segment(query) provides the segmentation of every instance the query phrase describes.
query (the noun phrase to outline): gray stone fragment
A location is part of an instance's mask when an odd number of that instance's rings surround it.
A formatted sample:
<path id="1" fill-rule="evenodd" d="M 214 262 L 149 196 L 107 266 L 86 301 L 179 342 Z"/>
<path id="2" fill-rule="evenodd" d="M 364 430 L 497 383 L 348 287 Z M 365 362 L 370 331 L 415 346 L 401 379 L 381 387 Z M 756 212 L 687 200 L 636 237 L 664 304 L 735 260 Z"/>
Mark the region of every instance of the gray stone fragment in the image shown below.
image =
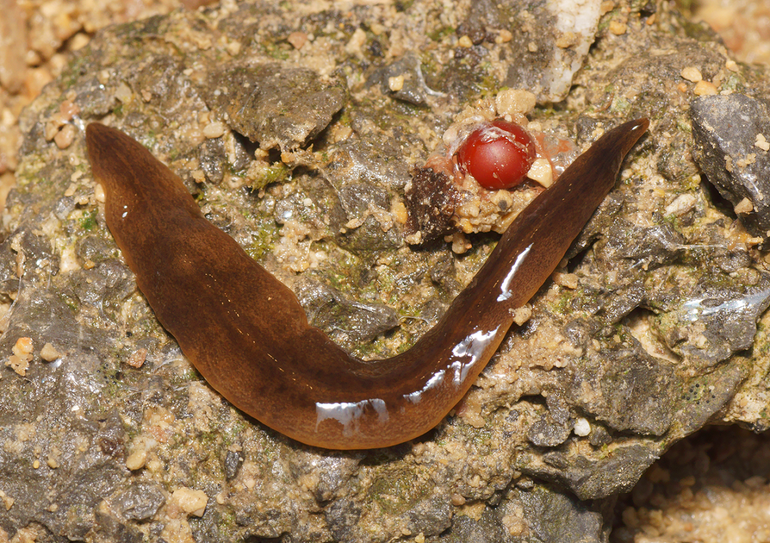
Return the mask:
<path id="1" fill-rule="evenodd" d="M 410 181 L 410 164 L 399 157 L 403 152 L 417 150 L 426 154 L 423 144 L 401 126 L 392 127 L 388 133 L 370 128 L 384 121 L 376 116 L 385 114 L 381 112 L 353 110 L 351 114 L 351 128 L 359 135 L 356 140 L 343 142 L 334 148 L 332 162 L 323 173 L 330 184 L 339 189 L 350 183 L 372 183 L 386 188 L 401 189 Z M 387 118 L 387 123 L 394 120 Z"/>
<path id="2" fill-rule="evenodd" d="M 667 327 L 666 342 L 672 350 L 693 358 L 707 366 L 712 366 L 726 359 L 734 353 L 751 347 L 757 330 L 757 320 L 770 305 L 770 274 L 750 269 L 741 274 L 736 273 L 726 276 L 722 274 L 706 274 L 702 276 L 691 292 L 682 298 L 683 302 L 679 308 L 669 316 L 675 323 Z"/>
<path id="3" fill-rule="evenodd" d="M 629 431 L 644 435 L 662 435 L 668 430 L 674 415 L 680 379 L 671 365 L 646 353 L 636 339 L 630 338 L 628 345 L 621 345 L 612 350 L 603 350 L 585 359 L 576 371 L 570 384 L 570 391 L 573 401 L 587 413 L 604 422 L 615 431 Z"/>
<path id="4" fill-rule="evenodd" d="M 593 459 L 580 455 L 568 457 L 565 453 L 558 451 L 547 452 L 541 459 L 529 453 L 523 454 L 518 460 L 521 471 L 530 476 L 555 482 L 568 488 L 581 500 L 603 498 L 631 490 L 644 472 L 660 455 L 660 447 L 652 443 L 636 443 L 629 445 L 616 447 L 599 459 Z"/>
<path id="5" fill-rule="evenodd" d="M 108 541 L 111 543 L 141 543 L 143 539 L 143 533 L 134 527 L 124 523 L 112 516 L 101 512 L 96 513 L 94 531 L 97 535 L 97 541 L 99 537 L 104 541 Z"/>
<path id="6" fill-rule="evenodd" d="M 544 447 L 555 447 L 566 441 L 572 430 L 572 425 L 556 422 L 549 413 L 544 413 L 542 417 L 533 423 L 528 430 L 527 436 L 530 442 L 537 446 Z"/>
<path id="7" fill-rule="evenodd" d="M 303 146 L 325 128 L 344 104 L 346 95 L 342 87 L 333 80 L 323 81 L 315 71 L 278 62 L 269 62 L 246 66 L 225 68 L 208 78 L 202 91 L 210 108 L 214 111 L 226 115 L 232 128 L 252 141 L 259 142 L 261 149 L 293 150 Z"/>
<path id="8" fill-rule="evenodd" d="M 640 227 L 624 220 L 617 220 L 612 222 L 606 235 L 608 239 L 606 245 L 601 248 L 604 257 L 610 259 L 627 259 L 631 266 L 649 270 L 674 261 L 681 252 L 684 240 L 683 236 L 674 230 L 667 224 L 657 225 L 649 227 Z"/>
<path id="9" fill-rule="evenodd" d="M 675 419 L 675 424 L 680 425 L 682 434 L 686 435 L 700 429 L 733 398 L 739 387 L 745 381 L 748 371 L 744 365 L 739 364 L 720 366 L 712 373 L 701 378 L 691 381 L 685 391 L 685 398 L 686 402 L 677 413 Z"/>
<path id="10" fill-rule="evenodd" d="M 163 492 L 157 485 L 146 483 L 138 483 L 129 487 L 110 500 L 113 509 L 125 518 L 137 520 L 146 520 L 153 517 L 165 502 L 165 497 Z"/>
<path id="11" fill-rule="evenodd" d="M 451 529 L 442 540 L 443 543 L 464 543 L 468 542 L 481 543 L 499 543 L 511 540 L 506 537 L 506 531 L 496 516 L 487 507 L 478 520 L 469 516 L 458 516 L 454 519 Z"/>
<path id="12" fill-rule="evenodd" d="M 536 485 L 531 491 L 524 491 L 516 488 L 512 493 L 512 498 L 520 502 L 523 507 L 524 515 L 531 534 L 536 537 L 535 541 L 569 543 L 599 543 L 605 540 L 606 530 L 603 525 L 602 515 L 569 495 L 541 485 Z"/>
<path id="13" fill-rule="evenodd" d="M 228 481 L 236 477 L 245 459 L 241 453 L 233 451 L 228 451 L 225 458 L 225 476 Z"/>
<path id="14" fill-rule="evenodd" d="M 305 309 L 309 320 L 313 325 L 322 329 L 334 340 L 344 344 L 350 343 L 357 344 L 368 342 L 399 324 L 398 314 L 394 309 L 382 304 L 358 302 L 345 297 L 340 291 L 318 282 L 312 281 L 304 281 L 298 288 L 298 298 Z"/>
<path id="15" fill-rule="evenodd" d="M 513 33 L 511 59 L 504 84 L 515 88 L 526 88 L 535 91 L 539 101 L 559 101 L 567 94 L 576 72 L 583 64 L 595 37 L 600 17 L 599 2 L 591 1 L 579 5 L 567 3 L 561 5 L 536 2 L 529 3 L 527 10 L 521 10 L 518 2 L 495 3 L 501 19 L 515 22 L 507 28 Z M 565 49 L 562 38 L 565 31 L 571 34 L 571 45 Z M 478 21 L 479 17 L 470 17 L 469 21 Z M 485 1 L 482 6 L 490 4 Z"/>
<path id="16" fill-rule="evenodd" d="M 770 227 L 770 153 L 754 144 L 763 141 L 770 141 L 770 116 L 766 103 L 744 94 L 735 93 L 726 95 L 703 96 L 695 99 L 691 104 L 693 135 L 697 144 L 694 150 L 694 157 L 708 179 L 733 206 L 741 205 L 736 212 L 748 230 L 754 235 L 769 238 Z"/>
<path id="17" fill-rule="evenodd" d="M 222 159 L 225 155 L 224 143 L 222 138 L 207 139 L 200 147 L 199 162 L 201 170 L 205 173 L 207 179 L 216 184 L 222 181 L 224 175 L 223 170 L 225 166 Z"/>
<path id="18" fill-rule="evenodd" d="M 452 525 L 453 508 L 446 497 L 432 497 L 419 502 L 407 512 L 409 530 L 413 533 L 422 533 L 426 535 L 437 535 L 443 532 Z"/>
<path id="19" fill-rule="evenodd" d="M 649 466 L 658 459 L 662 451 L 653 443 L 637 444 L 616 448 L 604 458 L 596 462 L 584 464 L 579 456 L 567 472 L 566 476 L 567 486 L 581 499 L 596 499 L 630 491 Z"/>
<path id="20" fill-rule="evenodd" d="M 498 35 L 499 31 L 504 25 L 505 20 L 498 6 L 503 7 L 503 3 L 499 4 L 491 0 L 478 0 L 472 4 L 467 16 L 463 22 L 458 25 L 457 32 L 458 36 L 468 36 L 474 45 L 478 45 L 485 41 L 493 42 Z"/>
<path id="21" fill-rule="evenodd" d="M 396 227 L 388 227 L 379 221 L 373 211 L 387 209 L 389 205 L 388 194 L 383 188 L 363 183 L 355 183 L 342 187 L 337 193 L 339 200 L 339 209 L 334 210 L 331 220 L 331 226 L 336 236 L 336 241 L 339 246 L 357 254 L 394 249 L 402 244 L 402 238 L 400 229 Z M 350 229 L 350 221 L 361 224 Z"/>
<path id="22" fill-rule="evenodd" d="M 419 106 L 426 105 L 430 96 L 440 96 L 444 94 L 433 90 L 427 86 L 419 58 L 414 52 L 409 51 L 404 56 L 388 65 L 376 70 L 367 80 L 367 85 L 379 85 L 383 94 L 390 95 L 397 99 Z M 403 79 L 399 85 L 391 85 L 392 78 Z"/>
<path id="23" fill-rule="evenodd" d="M 355 527 L 357 526 L 361 513 L 361 507 L 352 498 L 344 498 L 334 501 L 325 511 L 325 517 L 332 533 L 337 540 L 345 543 L 351 541 L 355 541 Z"/>
<path id="24" fill-rule="evenodd" d="M 291 472 L 297 478 L 309 475 L 313 475 L 314 484 L 310 490 L 319 502 L 326 502 L 332 499 L 340 488 L 344 486 L 356 470 L 360 459 L 357 454 L 348 454 L 342 453 L 334 455 L 327 455 L 321 454 L 316 451 L 307 450 L 300 453 L 293 458 L 291 464 Z"/>

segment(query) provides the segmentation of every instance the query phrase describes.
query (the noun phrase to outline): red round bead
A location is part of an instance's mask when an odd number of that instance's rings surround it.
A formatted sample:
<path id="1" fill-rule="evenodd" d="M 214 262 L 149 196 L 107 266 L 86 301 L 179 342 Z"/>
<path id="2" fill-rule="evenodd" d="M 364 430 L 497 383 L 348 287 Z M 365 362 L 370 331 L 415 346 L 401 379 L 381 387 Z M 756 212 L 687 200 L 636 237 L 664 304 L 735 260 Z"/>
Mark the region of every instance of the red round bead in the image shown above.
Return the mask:
<path id="1" fill-rule="evenodd" d="M 518 124 L 498 118 L 487 125 L 472 132 L 461 145 L 457 152 L 459 163 L 462 169 L 473 176 L 480 185 L 487 189 L 494 190 L 511 188 L 521 183 L 525 177 L 536 157 L 535 142 L 528 132 Z"/>

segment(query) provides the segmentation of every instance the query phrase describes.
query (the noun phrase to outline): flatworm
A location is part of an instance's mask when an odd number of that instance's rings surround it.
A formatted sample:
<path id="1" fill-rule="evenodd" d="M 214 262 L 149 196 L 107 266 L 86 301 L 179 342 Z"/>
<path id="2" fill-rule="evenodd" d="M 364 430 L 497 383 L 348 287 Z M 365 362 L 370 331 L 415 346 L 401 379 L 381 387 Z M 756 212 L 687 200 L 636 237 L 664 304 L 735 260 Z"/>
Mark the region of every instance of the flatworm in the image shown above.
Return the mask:
<path id="1" fill-rule="evenodd" d="M 366 449 L 390 446 L 415 438 L 434 428 L 460 400 L 493 355 L 513 322 L 513 311 L 526 303 L 548 278 L 604 197 L 613 187 L 624 157 L 649 126 L 644 118 L 611 129 L 565 170 L 555 185 L 538 196 L 510 225 L 478 274 L 450 306 L 438 323 L 403 354 L 385 360 L 363 361 L 352 356 L 331 341 L 321 330 L 311 326 L 294 293 L 248 256 L 232 238 L 208 222 L 179 178 L 139 143 L 118 130 L 93 122 L 87 128 L 86 143 L 93 174 L 105 191 L 106 222 L 146 299 L 163 325 L 209 384 L 240 410 L 289 437 L 310 445 L 333 449 Z"/>

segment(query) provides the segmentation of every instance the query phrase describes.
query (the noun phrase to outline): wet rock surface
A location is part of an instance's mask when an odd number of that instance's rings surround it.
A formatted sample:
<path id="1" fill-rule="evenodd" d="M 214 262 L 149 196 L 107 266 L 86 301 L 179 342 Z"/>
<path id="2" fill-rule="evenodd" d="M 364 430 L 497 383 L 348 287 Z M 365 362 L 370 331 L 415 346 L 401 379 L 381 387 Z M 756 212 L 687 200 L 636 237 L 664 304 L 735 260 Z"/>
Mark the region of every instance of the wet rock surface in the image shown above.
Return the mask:
<path id="1" fill-rule="evenodd" d="M 696 140 L 695 155 L 696 161 L 707 177 L 723 197 L 731 202 L 736 213 L 751 233 L 766 239 L 770 230 L 770 181 L 767 174 L 770 169 L 770 145 L 765 138 L 770 136 L 770 119 L 767 102 L 742 94 L 723 96 L 702 96 L 693 101 L 691 105 L 693 134 Z"/>
<path id="2" fill-rule="evenodd" d="M 733 65 L 713 36 L 662 7 L 656 14 L 621 3 L 572 37 L 550 29 L 569 12 L 550 13 L 538 2 L 524 10 L 515 2 L 444 5 L 421 1 L 404 4 L 359 6 L 347 13 L 294 2 L 228 4 L 193 13 L 180 12 L 110 29 L 94 40 L 30 108 L 23 119 L 25 138 L 16 188 L 8 200 L 0 249 L 0 294 L 6 311 L 0 347 L 3 363 L 29 356 L 25 376 L 3 365 L 0 382 L 0 528 L 11 536 L 21 529 L 37 529 L 37 540 L 296 541 L 607 541 L 607 510 L 670 445 L 713 420 L 767 429 L 767 326 L 770 282 L 760 238 L 709 188 L 715 176 L 690 158 L 699 146 L 691 130 L 694 85 L 681 77 L 682 68 L 697 65 L 704 78 L 741 101 L 768 87 L 767 74 Z M 629 157 L 620 181 L 576 243 L 567 267 L 532 300 L 532 318 L 509 334 L 496 357 L 452 415 L 419 440 L 385 450 L 362 452 L 323 451 L 302 446 L 242 415 L 203 382 L 153 316 L 107 229 L 80 135 L 64 149 L 46 138 L 46 124 L 66 100 L 80 107 L 74 126 L 105 120 L 139 140 L 181 175 L 208 219 L 234 237 L 253 257 L 299 293 L 305 306 L 338 342 L 364 356 L 383 357 L 402 351 L 429 328 L 487 258 L 496 236 L 477 236 L 461 258 L 440 241 L 419 250 L 407 246 L 404 194 L 410 175 L 440 142 L 445 127 L 466 108 L 512 83 L 535 92 L 542 104 L 565 97 L 559 108 L 537 107 L 530 117 L 547 132 L 568 135 L 583 146 L 626 119 L 648 115 L 652 128 Z M 567 91 L 535 76 L 556 57 L 578 64 L 562 74 Z M 205 496 L 201 517 L 180 498 Z"/>

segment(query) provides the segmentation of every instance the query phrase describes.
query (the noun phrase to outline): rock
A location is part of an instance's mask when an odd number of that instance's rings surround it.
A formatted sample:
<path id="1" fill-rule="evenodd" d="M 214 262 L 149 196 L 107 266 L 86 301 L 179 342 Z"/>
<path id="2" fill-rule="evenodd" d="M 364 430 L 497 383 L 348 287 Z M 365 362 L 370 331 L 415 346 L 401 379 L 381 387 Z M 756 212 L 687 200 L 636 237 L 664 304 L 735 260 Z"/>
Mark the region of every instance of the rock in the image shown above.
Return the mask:
<path id="1" fill-rule="evenodd" d="M 429 97 L 443 96 L 443 93 L 432 90 L 426 84 L 419 59 L 414 52 L 409 52 L 401 58 L 390 64 L 375 71 L 367 80 L 367 85 L 379 85 L 382 93 L 391 95 L 395 98 L 419 106 L 426 105 Z"/>
<path id="2" fill-rule="evenodd" d="M 407 187 L 405 194 L 405 204 L 408 211 L 408 221 L 406 227 L 406 238 L 408 242 L 417 244 L 428 243 L 455 231 L 454 220 L 454 210 L 460 199 L 460 194 L 454 182 L 443 172 L 436 172 L 429 168 L 419 168 L 415 170 L 413 179 Z"/>
<path id="3" fill-rule="evenodd" d="M 166 499 L 162 491 L 157 485 L 144 483 L 138 483 L 117 494 L 111 501 L 113 509 L 119 514 L 128 519 L 132 519 L 141 521 L 151 519 L 157 512 L 161 506 L 165 503 Z"/>
<path id="4" fill-rule="evenodd" d="M 213 73 L 202 86 L 202 90 L 211 109 L 226 116 L 233 129 L 255 142 L 259 142 L 262 149 L 279 148 L 283 151 L 293 150 L 305 145 L 328 125 L 333 115 L 339 111 L 345 102 L 345 91 L 334 79 L 325 81 L 317 72 L 310 69 L 294 67 L 287 63 L 268 62 L 239 66 L 231 66 Z"/>
<path id="5" fill-rule="evenodd" d="M 751 270 L 748 277 L 739 276 L 737 281 L 724 282 L 724 275 L 704 274 L 686 297 L 678 310 L 668 317 L 672 320 L 666 323 L 669 332 L 666 336 L 666 342 L 671 349 L 684 355 L 700 361 L 707 366 L 712 366 L 726 359 L 734 353 L 751 348 L 757 329 L 757 321 L 770 305 L 770 273 Z M 682 342 L 683 336 L 691 339 Z"/>
<path id="6" fill-rule="evenodd" d="M 590 45 L 594 42 L 601 14 L 600 0 L 591 0 L 578 4 L 566 1 L 537 5 L 530 10 L 519 11 L 519 31 L 512 29 L 515 54 L 509 66 L 505 81 L 506 87 L 531 89 L 538 97 L 538 102 L 559 101 L 565 97 L 575 74 L 584 64 Z M 514 10 L 515 3 L 498 4 L 501 18 Z M 469 28 L 479 27 L 480 16 L 469 17 Z M 488 11 L 493 9 L 493 2 L 480 2 L 479 6 L 486 6 Z"/>
<path id="7" fill-rule="evenodd" d="M 551 415 L 547 414 L 531 425 L 528 431 L 528 438 L 530 442 L 539 447 L 554 447 L 563 443 L 569 436 L 572 430 L 571 426 L 554 421 Z"/>
<path id="8" fill-rule="evenodd" d="M 724 96 L 702 96 L 693 100 L 691 105 L 693 134 L 697 143 L 694 156 L 710 183 L 714 185 L 722 196 L 733 204 L 736 214 L 752 234 L 766 239 L 770 237 L 770 177 L 767 173 L 770 169 L 770 116 L 767 103 L 742 93 L 735 93 Z"/>
<path id="9" fill-rule="evenodd" d="M 228 451 L 226 455 L 225 462 L 225 475 L 227 480 L 231 480 L 237 476 L 240 469 L 245 459 L 240 453 L 232 451 Z"/>
<path id="10" fill-rule="evenodd" d="M 383 333 L 396 327 L 399 323 L 397 313 L 391 308 L 382 304 L 374 304 L 351 300 L 342 295 L 339 291 L 322 284 L 308 281 L 300 285 L 297 290 L 298 298 L 308 314 L 311 324 L 323 330 L 338 343 L 353 346 L 370 342 Z"/>
<path id="11" fill-rule="evenodd" d="M 183 487 L 174 491 L 168 501 L 169 509 L 176 508 L 180 510 L 184 515 L 200 517 L 203 516 L 208 500 L 208 498 L 204 491 Z"/>
<path id="12" fill-rule="evenodd" d="M 631 338 L 626 345 L 613 345 L 614 340 L 610 340 L 610 345 L 596 353 L 589 354 L 577 367 L 572 378 L 569 389 L 573 402 L 595 418 L 605 423 L 614 430 L 619 432 L 630 431 L 636 434 L 661 436 L 667 431 L 674 417 L 678 390 L 681 385 L 680 378 L 670 364 L 649 355 L 638 342 Z"/>
<path id="13" fill-rule="evenodd" d="M 530 533 L 542 541 L 558 541 L 564 543 L 572 542 L 577 543 L 602 542 L 607 529 L 603 527 L 602 516 L 600 512 L 591 507 L 579 502 L 569 495 L 557 492 L 550 488 L 538 485 L 529 490 L 516 489 L 512 494 L 510 502 L 520 502 L 524 518 L 529 526 Z"/>

